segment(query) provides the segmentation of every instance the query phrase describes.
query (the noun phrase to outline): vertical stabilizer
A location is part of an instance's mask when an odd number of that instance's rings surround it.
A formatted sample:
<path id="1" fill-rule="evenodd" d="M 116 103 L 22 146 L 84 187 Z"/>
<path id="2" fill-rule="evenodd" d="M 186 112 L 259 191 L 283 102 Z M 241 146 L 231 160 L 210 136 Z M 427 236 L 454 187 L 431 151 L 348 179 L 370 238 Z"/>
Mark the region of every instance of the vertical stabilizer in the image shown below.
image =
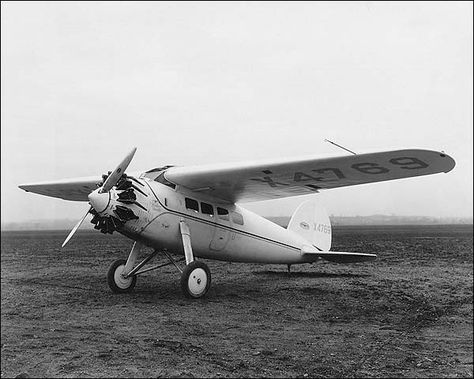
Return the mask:
<path id="1" fill-rule="evenodd" d="M 290 221 L 287 229 L 303 237 L 316 247 L 322 251 L 329 251 L 331 247 L 332 233 L 330 220 L 324 208 L 318 200 L 314 199 L 303 203 L 296 209 Z"/>

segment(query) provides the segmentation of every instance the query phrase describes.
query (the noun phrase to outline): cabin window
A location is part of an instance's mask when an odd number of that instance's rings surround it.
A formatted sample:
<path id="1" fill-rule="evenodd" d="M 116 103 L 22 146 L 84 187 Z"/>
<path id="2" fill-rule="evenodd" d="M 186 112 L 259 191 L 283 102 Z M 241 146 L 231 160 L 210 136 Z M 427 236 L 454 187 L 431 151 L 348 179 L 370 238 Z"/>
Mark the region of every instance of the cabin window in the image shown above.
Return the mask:
<path id="1" fill-rule="evenodd" d="M 237 224 L 242 225 L 244 224 L 243 217 L 240 213 L 234 212 L 232 212 L 232 221 Z"/>
<path id="2" fill-rule="evenodd" d="M 205 214 L 212 216 L 214 215 L 213 206 L 207 203 L 201 202 L 201 211 L 204 215 Z"/>
<path id="3" fill-rule="evenodd" d="M 217 207 L 217 212 L 219 219 L 225 220 L 229 220 L 229 214 L 228 210 L 227 210 L 223 208 Z"/>
<path id="4" fill-rule="evenodd" d="M 199 206 L 197 201 L 189 198 L 185 198 L 185 201 L 186 209 L 188 209 L 192 210 L 196 212 L 199 212 Z"/>

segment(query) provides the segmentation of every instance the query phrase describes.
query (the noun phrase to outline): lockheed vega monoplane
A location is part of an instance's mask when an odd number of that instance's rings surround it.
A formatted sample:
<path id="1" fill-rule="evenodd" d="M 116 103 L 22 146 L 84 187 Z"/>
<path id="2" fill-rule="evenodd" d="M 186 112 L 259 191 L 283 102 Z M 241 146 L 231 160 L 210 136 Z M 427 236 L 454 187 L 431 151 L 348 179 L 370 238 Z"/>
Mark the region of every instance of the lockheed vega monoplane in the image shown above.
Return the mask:
<path id="1" fill-rule="evenodd" d="M 69 234 L 63 244 L 67 243 L 87 216 L 91 213 L 93 226 L 103 233 L 119 232 L 135 241 L 127 260 L 117 260 L 111 265 L 107 275 L 108 284 L 112 291 L 119 293 L 129 292 L 134 288 L 138 275 L 172 263 L 181 273 L 181 287 L 186 297 L 199 298 L 207 294 L 211 281 L 210 270 L 204 262 L 194 259 L 201 258 L 238 262 L 286 264 L 312 263 L 320 259 L 341 263 L 359 262 L 375 259 L 375 254 L 330 251 L 332 238 L 331 224 L 327 214 L 316 199 L 303 202 L 293 214 L 286 229 L 244 208 L 242 203 L 311 194 L 334 188 L 447 172 L 453 169 L 455 161 L 443 152 L 415 149 L 389 151 L 324 158 L 311 158 L 244 164 L 223 164 L 183 167 L 166 166 L 149 170 L 138 175 L 129 175 L 125 173 L 136 151 L 135 147 L 112 172 L 101 176 L 19 185 L 24 191 L 75 201 L 88 201 L 91 207 Z M 160 252 L 167 258 L 165 263 L 145 268 L 146 264 Z M 142 246 L 151 247 L 154 251 L 136 265 Z M 177 263 L 185 259 L 186 266 L 182 269 Z"/>

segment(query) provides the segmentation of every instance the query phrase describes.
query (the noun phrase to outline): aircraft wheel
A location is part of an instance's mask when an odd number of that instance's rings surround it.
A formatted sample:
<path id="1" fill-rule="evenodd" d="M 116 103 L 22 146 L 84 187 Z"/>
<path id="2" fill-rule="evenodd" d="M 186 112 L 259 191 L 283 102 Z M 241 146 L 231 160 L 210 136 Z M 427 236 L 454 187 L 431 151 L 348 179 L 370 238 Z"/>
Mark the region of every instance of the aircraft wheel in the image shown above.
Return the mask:
<path id="1" fill-rule="evenodd" d="M 210 286 L 211 282 L 211 274 L 209 269 L 207 265 L 202 262 L 198 261 L 193 261 L 185 267 L 180 280 L 182 290 L 185 296 L 189 298 L 200 298 L 204 296 L 207 292 Z"/>
<path id="2" fill-rule="evenodd" d="M 126 260 L 121 259 L 113 262 L 108 271 L 107 276 L 107 281 L 110 288 L 114 293 L 127 293 L 132 291 L 136 284 L 137 279 L 136 275 L 126 278 L 122 276 L 123 269 L 125 268 Z"/>

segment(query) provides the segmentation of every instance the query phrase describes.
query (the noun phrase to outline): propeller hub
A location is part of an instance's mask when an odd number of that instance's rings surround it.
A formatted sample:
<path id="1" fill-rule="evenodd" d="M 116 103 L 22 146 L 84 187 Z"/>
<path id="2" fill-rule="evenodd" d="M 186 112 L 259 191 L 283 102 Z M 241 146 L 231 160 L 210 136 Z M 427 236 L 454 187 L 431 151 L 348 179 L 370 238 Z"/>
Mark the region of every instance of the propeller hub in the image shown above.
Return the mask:
<path id="1" fill-rule="evenodd" d="M 99 188 L 88 195 L 89 202 L 92 207 L 99 213 L 100 213 L 106 210 L 109 205 L 111 196 L 110 197 L 110 192 L 101 192 L 101 188 Z"/>

